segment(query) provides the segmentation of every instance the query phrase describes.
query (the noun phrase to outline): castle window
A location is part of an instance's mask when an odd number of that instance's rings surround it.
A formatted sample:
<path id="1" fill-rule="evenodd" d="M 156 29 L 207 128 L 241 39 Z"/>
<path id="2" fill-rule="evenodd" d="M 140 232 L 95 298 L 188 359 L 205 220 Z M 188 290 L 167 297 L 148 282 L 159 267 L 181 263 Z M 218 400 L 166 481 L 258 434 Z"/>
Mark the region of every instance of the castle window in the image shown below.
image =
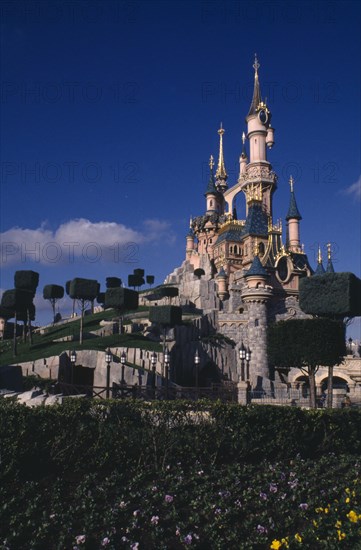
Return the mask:
<path id="1" fill-rule="evenodd" d="M 212 244 L 212 239 L 211 240 L 210 238 L 209 243 Z"/>
<path id="2" fill-rule="evenodd" d="M 210 204 L 211 208 L 213 205 L 213 201 L 211 199 Z"/>
<path id="3" fill-rule="evenodd" d="M 230 246 L 229 252 L 231 253 L 229 254 L 233 254 L 233 246 Z"/>
<path id="4" fill-rule="evenodd" d="M 265 247 L 264 243 L 261 242 L 259 245 L 259 253 L 260 255 L 264 255 L 265 251 Z"/>
<path id="5" fill-rule="evenodd" d="M 234 254 L 238 254 L 238 248 L 236 244 L 234 247 Z"/>
<path id="6" fill-rule="evenodd" d="M 257 319 L 255 319 L 255 327 L 258 327 L 259 325 L 259 320 Z"/>

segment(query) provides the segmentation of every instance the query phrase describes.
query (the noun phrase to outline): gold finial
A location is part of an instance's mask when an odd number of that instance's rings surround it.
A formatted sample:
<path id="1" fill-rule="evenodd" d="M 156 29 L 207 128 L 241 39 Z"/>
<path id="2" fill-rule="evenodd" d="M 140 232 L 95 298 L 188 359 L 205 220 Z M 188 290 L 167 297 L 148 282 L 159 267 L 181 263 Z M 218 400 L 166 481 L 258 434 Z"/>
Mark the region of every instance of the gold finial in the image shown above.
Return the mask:
<path id="1" fill-rule="evenodd" d="M 219 155 L 218 164 L 216 172 L 216 178 L 226 180 L 227 178 L 227 174 L 224 163 L 223 150 L 223 136 L 225 132 L 221 122 L 220 128 L 218 131 L 220 138 L 219 151 Z"/>
<path id="2" fill-rule="evenodd" d="M 291 192 L 293 192 L 294 188 L 294 180 L 292 176 L 292 174 L 289 179 L 290 189 L 291 187 Z"/>
<path id="3" fill-rule="evenodd" d="M 190 216 L 189 228 L 192 229 L 192 225 L 193 221 L 192 216 Z"/>
<path id="4" fill-rule="evenodd" d="M 260 65 L 257 58 L 257 54 L 255 52 L 255 58 L 254 62 L 253 67 L 255 70 L 255 75 L 258 75 L 258 70 L 260 67 Z"/>
<path id="5" fill-rule="evenodd" d="M 328 259 L 330 262 L 331 258 L 331 243 L 327 243 L 327 253 Z"/>
<path id="6" fill-rule="evenodd" d="M 320 263 L 321 265 L 322 261 L 321 247 L 319 244 L 318 251 L 318 257 L 317 259 L 319 265 Z"/>
<path id="7" fill-rule="evenodd" d="M 257 201 L 261 202 L 263 197 L 262 185 L 260 184 L 254 184 L 252 183 L 244 190 L 246 197 L 247 204 L 251 202 L 252 201 Z"/>
<path id="8" fill-rule="evenodd" d="M 214 165 L 214 159 L 213 155 L 211 155 L 209 161 L 209 165 L 212 172 Z"/>
<path id="9" fill-rule="evenodd" d="M 245 132 L 243 132 L 242 135 L 242 142 L 244 146 L 246 139 L 246 137 Z"/>

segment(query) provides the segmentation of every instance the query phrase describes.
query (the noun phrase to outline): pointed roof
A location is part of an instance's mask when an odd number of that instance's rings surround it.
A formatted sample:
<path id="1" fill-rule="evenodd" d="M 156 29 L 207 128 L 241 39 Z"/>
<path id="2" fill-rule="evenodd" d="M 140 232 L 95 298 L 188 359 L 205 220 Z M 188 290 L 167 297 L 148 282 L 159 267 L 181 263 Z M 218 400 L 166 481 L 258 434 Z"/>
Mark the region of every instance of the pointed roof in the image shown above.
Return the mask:
<path id="1" fill-rule="evenodd" d="M 216 277 L 219 278 L 227 278 L 227 275 L 224 270 L 223 266 L 222 265 Z"/>
<path id="2" fill-rule="evenodd" d="M 210 169 L 210 175 L 207 188 L 206 189 L 205 195 L 213 194 L 215 195 L 217 194 L 217 190 L 215 185 L 215 181 L 213 172 L 214 162 L 213 156 L 211 154 L 209 163 Z"/>
<path id="3" fill-rule="evenodd" d="M 286 216 L 286 220 L 295 219 L 300 220 L 303 218 L 302 217 L 298 209 L 295 197 L 293 185 L 294 185 L 294 181 L 292 177 L 291 175 L 289 181 L 291 190 L 289 207 L 288 212 Z"/>
<path id="4" fill-rule="evenodd" d="M 225 167 L 224 161 L 223 148 L 223 136 L 225 132 L 223 128 L 221 122 L 220 128 L 218 131 L 218 133 L 220 137 L 219 149 L 219 153 L 218 164 L 216 172 L 216 179 L 218 180 L 222 180 L 226 181 L 228 177 Z"/>
<path id="5" fill-rule="evenodd" d="M 325 270 L 322 261 L 321 247 L 319 245 L 318 252 L 318 258 L 317 260 L 318 264 L 314 274 L 317 275 L 321 275 L 325 273 Z"/>
<path id="6" fill-rule="evenodd" d="M 255 255 L 252 264 L 250 268 L 245 275 L 245 277 L 253 276 L 257 276 L 268 277 L 268 274 L 261 262 L 258 255 Z"/>
<path id="7" fill-rule="evenodd" d="M 255 69 L 254 85 L 253 96 L 251 105 L 247 117 L 256 113 L 256 110 L 261 101 L 261 97 L 259 81 L 258 76 L 258 70 L 260 66 L 259 62 L 258 61 L 256 53 L 255 56 L 255 60 L 253 65 L 254 71 Z"/>
<path id="8" fill-rule="evenodd" d="M 268 237 L 268 217 L 262 206 L 262 203 L 255 201 L 249 205 L 249 207 L 246 222 L 244 228 L 244 235 L 250 234 L 251 235 L 261 236 Z"/>
<path id="9" fill-rule="evenodd" d="M 335 272 L 332 261 L 331 254 L 331 243 L 328 243 L 327 246 L 328 258 L 328 262 L 326 268 L 326 272 L 329 273 L 333 273 Z"/>

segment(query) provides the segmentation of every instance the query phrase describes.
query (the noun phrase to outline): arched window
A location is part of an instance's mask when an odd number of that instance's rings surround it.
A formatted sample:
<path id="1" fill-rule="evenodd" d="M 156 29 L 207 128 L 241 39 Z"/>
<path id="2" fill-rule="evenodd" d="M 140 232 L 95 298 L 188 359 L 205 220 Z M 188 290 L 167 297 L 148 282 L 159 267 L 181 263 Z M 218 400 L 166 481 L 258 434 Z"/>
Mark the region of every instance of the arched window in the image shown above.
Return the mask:
<path id="1" fill-rule="evenodd" d="M 234 247 L 234 253 L 235 255 L 238 254 L 238 247 L 236 244 Z"/>
<path id="2" fill-rule="evenodd" d="M 213 200 L 210 201 L 210 205 L 212 208 L 213 204 Z"/>
<path id="3" fill-rule="evenodd" d="M 258 327 L 259 325 L 259 319 L 255 319 L 255 327 Z"/>
<path id="4" fill-rule="evenodd" d="M 230 246 L 229 252 L 231 253 L 229 254 L 233 254 L 233 246 Z"/>
<path id="5" fill-rule="evenodd" d="M 263 242 L 262 242 L 260 243 L 259 244 L 259 254 L 263 256 L 265 252 L 265 246 Z"/>

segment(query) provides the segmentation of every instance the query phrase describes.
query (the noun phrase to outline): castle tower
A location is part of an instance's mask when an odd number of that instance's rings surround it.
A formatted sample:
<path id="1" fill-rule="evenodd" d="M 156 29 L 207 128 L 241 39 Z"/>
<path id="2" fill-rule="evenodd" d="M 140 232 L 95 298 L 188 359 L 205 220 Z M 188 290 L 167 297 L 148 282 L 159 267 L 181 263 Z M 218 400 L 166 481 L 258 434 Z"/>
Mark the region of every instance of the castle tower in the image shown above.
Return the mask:
<path id="1" fill-rule="evenodd" d="M 250 371 L 250 382 L 253 390 L 259 390 L 265 387 L 266 380 L 269 380 L 269 371 L 267 353 L 267 305 L 272 296 L 272 289 L 265 284 L 268 278 L 268 274 L 262 265 L 258 255 L 257 249 L 251 266 L 245 276 L 247 287 L 241 292 L 242 300 L 247 304 L 248 310 L 248 344 L 251 352 Z"/>
<path id="2" fill-rule="evenodd" d="M 242 134 L 242 151 L 241 155 L 239 159 L 240 169 L 239 177 L 240 177 L 244 174 L 245 174 L 247 162 L 248 160 L 246 151 L 245 146 L 246 136 L 244 132 Z"/>
<path id="3" fill-rule="evenodd" d="M 302 251 L 301 246 L 300 240 L 299 223 L 302 218 L 299 212 L 296 202 L 294 191 L 294 181 L 291 175 L 289 180 L 291 193 L 290 196 L 290 200 L 288 212 L 286 217 L 287 225 L 287 240 L 286 245 L 288 250 L 292 251 L 297 253 Z"/>
<path id="4" fill-rule="evenodd" d="M 227 275 L 224 270 L 222 266 L 218 273 L 216 277 L 218 286 L 218 293 L 217 293 L 220 300 L 224 300 L 228 295 L 227 284 Z"/>
<path id="5" fill-rule="evenodd" d="M 225 132 L 223 128 L 221 123 L 218 133 L 220 137 L 219 146 L 219 153 L 218 164 L 216 172 L 216 186 L 217 190 L 223 193 L 228 189 L 227 181 L 228 177 L 225 167 L 224 161 L 223 148 L 223 136 Z"/>
<path id="6" fill-rule="evenodd" d="M 191 257 L 193 253 L 195 247 L 195 243 L 194 241 L 195 237 L 193 232 L 191 228 L 190 228 L 188 233 L 186 236 L 186 258 L 188 261 Z"/>

